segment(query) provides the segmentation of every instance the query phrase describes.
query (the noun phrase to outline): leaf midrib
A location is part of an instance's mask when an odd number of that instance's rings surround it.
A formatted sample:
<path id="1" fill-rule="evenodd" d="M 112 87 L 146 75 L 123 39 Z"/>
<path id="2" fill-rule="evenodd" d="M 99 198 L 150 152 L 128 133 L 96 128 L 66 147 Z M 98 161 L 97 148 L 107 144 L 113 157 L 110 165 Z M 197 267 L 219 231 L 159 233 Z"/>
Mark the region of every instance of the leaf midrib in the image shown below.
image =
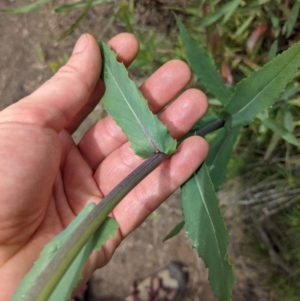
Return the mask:
<path id="1" fill-rule="evenodd" d="M 108 71 L 109 71 L 114 82 L 123 98 L 136 120 L 138 124 L 142 130 L 148 140 L 155 151 L 159 151 L 159 149 L 151 138 L 151 136 L 141 122 L 130 104 L 127 99 L 125 95 L 123 94 L 122 90 L 119 85 L 115 78 L 114 74 L 110 68 L 109 67 L 111 66 L 106 66 Z"/>
<path id="2" fill-rule="evenodd" d="M 268 86 L 272 84 L 274 80 L 276 80 L 279 75 L 292 63 L 299 54 L 300 53 L 296 53 L 293 58 L 287 65 L 283 67 L 279 73 L 274 77 L 273 78 L 257 95 L 253 98 L 240 110 L 233 114 L 231 118 L 235 117 L 238 114 L 240 114 L 250 106 L 253 102 L 254 101 L 256 101 L 256 98 L 260 96 L 265 90 Z"/>
<path id="3" fill-rule="evenodd" d="M 206 204 L 204 196 L 202 192 L 200 184 L 196 175 L 195 173 L 194 175 L 195 181 L 200 195 L 203 201 L 204 206 L 210 221 L 213 231 L 215 235 L 214 236 L 216 242 L 219 255 L 221 259 L 223 259 L 221 254 L 220 252 L 220 248 L 216 234 L 217 233 L 213 223 L 212 220 L 211 216 L 210 216 L 208 208 Z M 222 268 L 223 266 L 223 260 L 221 260 L 222 264 Z"/>

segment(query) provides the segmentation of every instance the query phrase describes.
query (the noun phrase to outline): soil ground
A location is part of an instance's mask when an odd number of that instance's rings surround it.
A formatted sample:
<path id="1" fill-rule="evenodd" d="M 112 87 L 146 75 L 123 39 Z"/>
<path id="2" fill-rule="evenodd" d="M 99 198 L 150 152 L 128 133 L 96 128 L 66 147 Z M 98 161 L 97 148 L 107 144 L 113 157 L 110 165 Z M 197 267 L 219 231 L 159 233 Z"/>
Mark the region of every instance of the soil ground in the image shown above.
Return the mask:
<path id="1" fill-rule="evenodd" d="M 41 8 L 28 14 L 15 16 L 0 14 L 0 109 L 12 104 L 33 91 L 52 75 L 54 70 L 65 61 L 75 42 L 82 32 L 89 32 L 97 38 L 113 11 L 113 5 L 102 5 L 92 8 L 80 26 L 73 34 L 58 42 L 56 40 L 60 33 L 73 22 L 80 12 L 76 11 L 66 14 L 55 14 L 51 12 L 55 5 L 64 1 L 54 1 Z M 161 266 L 173 260 L 183 262 L 187 267 L 190 274 L 187 293 L 183 299 L 190 300 L 215 301 L 207 281 L 207 272 L 201 260 L 196 255 L 183 233 L 163 244 L 162 239 L 175 224 L 182 219 L 178 191 L 144 222 L 142 226 L 125 239 L 109 264 L 102 269 L 95 272 L 92 280 L 93 300 L 123 300 L 129 292 L 132 280 L 145 277 Z M 232 218 L 233 214 L 231 209 L 227 209 L 226 214 L 231 235 L 232 243 L 230 256 L 235 264 L 237 279 L 233 301 L 260 301 L 271 300 L 267 293 L 256 283 L 256 275 L 257 265 L 247 256 L 241 254 L 243 247 L 240 239 L 242 233 L 235 229 L 236 225 Z M 161 15 L 153 3 L 158 1 L 142 1 L 151 11 L 144 8 L 145 13 L 153 22 L 152 26 L 157 25 L 163 20 L 167 20 L 165 15 Z M 88 127 L 98 120 L 103 112 L 100 104 L 73 137 L 77 142 Z M 116 23 L 109 27 L 103 40 L 108 40 L 117 33 L 125 30 L 124 25 Z M 2 0 L 0 6 L 7 8 L 17 7 L 26 4 L 30 0 Z M 183 4 L 187 1 L 168 1 Z M 144 17 L 139 19 L 145 21 Z"/>

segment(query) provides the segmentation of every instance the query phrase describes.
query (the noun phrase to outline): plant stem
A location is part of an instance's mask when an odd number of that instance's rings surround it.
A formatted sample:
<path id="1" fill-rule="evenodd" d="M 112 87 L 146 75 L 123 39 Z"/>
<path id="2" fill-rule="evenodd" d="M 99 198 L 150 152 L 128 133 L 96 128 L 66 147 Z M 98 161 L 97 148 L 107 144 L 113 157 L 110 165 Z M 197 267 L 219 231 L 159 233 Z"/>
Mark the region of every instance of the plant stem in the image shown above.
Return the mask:
<path id="1" fill-rule="evenodd" d="M 199 136 L 203 137 L 209 133 L 210 133 L 220 128 L 221 128 L 225 125 L 225 121 L 223 120 L 217 120 L 219 121 L 213 122 L 202 128 L 198 130 L 195 134 Z"/>
<path id="2" fill-rule="evenodd" d="M 160 152 L 153 155 L 145 161 L 114 188 L 86 217 L 72 234 L 66 240 L 57 251 L 39 277 L 37 282 L 33 285 L 31 287 L 22 300 L 23 301 L 42 301 L 47 300 L 53 290 L 69 266 L 82 248 L 104 221 L 117 204 L 139 183 L 165 160 L 171 156 Z M 220 122 L 219 121 L 210 124 L 196 133 L 198 136 L 203 136 L 215 130 L 224 126 L 224 122 Z"/>
<path id="3" fill-rule="evenodd" d="M 67 269 L 79 252 L 89 239 L 104 221 L 113 209 L 130 191 L 169 156 L 163 153 L 156 153 L 144 162 L 115 187 L 87 216 L 81 223 L 74 232 L 62 245 L 57 251 L 39 277 L 37 281 L 30 289 L 21 301 L 43 301 L 48 299 L 56 285 L 64 274 Z"/>

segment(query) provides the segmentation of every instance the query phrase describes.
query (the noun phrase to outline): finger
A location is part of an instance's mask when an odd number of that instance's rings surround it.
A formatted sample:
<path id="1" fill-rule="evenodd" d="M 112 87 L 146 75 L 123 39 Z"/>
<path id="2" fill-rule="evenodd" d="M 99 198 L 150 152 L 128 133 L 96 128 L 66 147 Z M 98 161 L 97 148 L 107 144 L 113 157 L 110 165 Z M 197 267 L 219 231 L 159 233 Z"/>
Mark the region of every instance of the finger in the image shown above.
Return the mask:
<path id="1" fill-rule="evenodd" d="M 186 64 L 180 61 L 175 60 L 167 63 L 155 72 L 141 87 L 142 92 L 146 94 L 149 101 L 149 105 L 155 112 L 159 111 L 169 103 L 187 83 L 189 81 L 191 74 L 190 70 Z M 94 125 L 84 136 L 79 145 L 80 150 L 90 164 L 92 168 L 96 168 L 104 158 L 127 141 L 127 137 L 115 123 L 110 116 L 104 118 Z M 183 72 L 177 72 L 180 68 Z"/>
<path id="2" fill-rule="evenodd" d="M 63 183 L 68 184 L 63 186 L 63 193 L 67 196 L 65 202 L 63 197 L 58 198 L 61 200 L 57 205 L 57 212 L 68 220 L 62 220 L 63 225 L 67 225 L 70 221 L 71 218 L 79 214 L 86 205 L 93 202 L 97 204 L 102 197 L 93 177 L 93 172 L 80 153 L 71 136 L 67 132 L 63 131 L 59 134 L 63 148 L 61 166 Z M 73 213 L 73 216 L 69 213 Z"/>
<path id="3" fill-rule="evenodd" d="M 153 113 L 157 113 L 167 105 L 186 85 L 190 81 L 191 75 L 191 71 L 187 64 L 182 61 L 178 60 L 173 60 L 168 62 L 162 67 L 156 71 L 154 75 L 149 78 L 140 88 L 141 92 L 148 101 L 149 107 Z"/>
<path id="4" fill-rule="evenodd" d="M 99 79 L 101 62 L 101 57 L 98 45 L 95 39 L 90 34 L 83 34 L 77 42 L 68 63 L 59 70 L 53 77 L 37 90 L 29 96 L 4 110 L 0 116 L 0 122 L 21 122 L 38 125 L 51 128 L 58 132 L 73 118 L 88 101 Z"/>
<path id="5" fill-rule="evenodd" d="M 117 53 L 117 58 L 119 62 L 121 62 L 127 67 L 130 65 L 138 53 L 139 49 L 139 43 L 135 36 L 133 34 L 127 33 L 122 33 L 112 38 L 108 43 L 112 49 L 113 50 Z"/>
<path id="6" fill-rule="evenodd" d="M 191 137 L 183 142 L 179 147 L 177 151 L 174 155 L 164 162 L 149 175 L 132 191 L 128 194 L 114 210 L 113 214 L 120 226 L 121 232 L 123 236 L 127 235 L 134 229 L 154 210 L 170 195 L 183 183 L 185 182 L 204 160 L 208 152 L 208 144 L 203 138 L 197 137 Z M 94 175 L 96 181 L 104 195 L 105 195 L 120 181 L 124 174 L 128 174 L 140 164 L 141 160 L 133 156 L 126 156 L 124 146 L 116 151 L 108 158 L 104 161 Z M 123 151 L 123 155 L 119 152 Z M 126 150 L 129 152 L 132 150 Z"/>
<path id="7" fill-rule="evenodd" d="M 171 104 L 159 117 L 167 124 L 170 129 L 171 133 L 175 138 L 179 138 L 188 131 L 201 116 L 205 113 L 207 106 L 206 96 L 201 91 L 194 89 L 190 89 L 181 94 L 176 101 Z M 113 152 L 109 158 L 103 162 L 100 170 L 106 173 L 105 179 L 109 179 L 108 183 L 109 185 L 108 190 L 106 189 L 107 181 L 101 182 L 100 192 L 102 189 L 102 185 L 104 185 L 104 191 L 109 191 L 121 181 L 130 171 L 141 163 L 141 159 L 135 155 L 133 150 L 130 147 L 129 143 L 125 143 L 118 151 Z M 68 194 L 68 198 L 74 200 L 74 199 L 79 200 L 78 204 L 71 204 L 74 212 L 79 212 L 86 203 L 87 199 L 86 194 L 92 189 L 84 189 L 91 172 L 85 173 L 81 170 L 80 166 L 83 166 L 82 161 L 77 158 L 76 161 L 80 162 L 81 165 L 75 168 L 72 164 L 71 173 L 63 172 L 66 176 L 65 181 L 66 187 L 70 187 Z M 63 153 L 62 157 L 64 162 L 65 155 Z M 76 160 L 68 160 L 67 161 L 73 162 Z M 86 182 L 82 180 L 86 178 Z M 95 170 L 98 165 L 93 169 Z M 64 149 L 68 149 L 66 146 Z"/>
<path id="8" fill-rule="evenodd" d="M 139 48 L 139 44 L 135 36 L 131 34 L 127 33 L 121 33 L 109 41 L 109 44 L 114 51 L 118 54 L 118 61 L 123 62 L 126 67 L 130 65 L 136 56 L 138 52 Z M 73 133 L 87 116 L 93 111 L 95 107 L 99 102 L 99 101 L 103 95 L 105 90 L 103 81 L 99 80 L 94 90 L 89 98 L 87 102 L 76 115 L 76 116 L 71 119 L 68 123 L 65 128 L 69 133 Z"/>
<path id="9" fill-rule="evenodd" d="M 99 80 L 94 89 L 94 90 L 86 103 L 80 110 L 71 120 L 66 123 L 65 127 L 64 127 L 67 132 L 71 134 L 75 132 L 76 130 L 80 125 L 86 118 L 95 108 L 99 102 L 99 101 L 103 95 L 105 89 L 104 84 L 102 80 Z"/>
<path id="10" fill-rule="evenodd" d="M 202 91 L 195 89 L 189 89 L 184 92 L 164 111 L 159 115 L 159 119 L 165 124 L 166 124 L 173 138 L 178 139 L 188 132 L 191 128 L 205 113 L 208 107 L 207 97 Z"/>

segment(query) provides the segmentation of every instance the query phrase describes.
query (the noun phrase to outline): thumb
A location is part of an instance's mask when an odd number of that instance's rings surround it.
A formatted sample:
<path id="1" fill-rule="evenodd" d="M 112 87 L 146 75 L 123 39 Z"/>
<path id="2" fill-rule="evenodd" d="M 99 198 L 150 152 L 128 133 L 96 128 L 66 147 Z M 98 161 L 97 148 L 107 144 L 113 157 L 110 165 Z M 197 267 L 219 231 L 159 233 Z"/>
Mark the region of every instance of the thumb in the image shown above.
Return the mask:
<path id="1" fill-rule="evenodd" d="M 85 34 L 80 37 L 75 46 L 72 54 L 67 64 L 60 69 L 55 75 L 32 94 L 4 110 L 0 114 L 0 123 L 7 122 L 18 122 L 38 125 L 54 129 L 55 131 L 60 132 L 65 126 L 80 110 L 87 102 L 99 80 L 101 67 L 101 57 L 99 47 L 95 39 L 90 34 Z"/>

